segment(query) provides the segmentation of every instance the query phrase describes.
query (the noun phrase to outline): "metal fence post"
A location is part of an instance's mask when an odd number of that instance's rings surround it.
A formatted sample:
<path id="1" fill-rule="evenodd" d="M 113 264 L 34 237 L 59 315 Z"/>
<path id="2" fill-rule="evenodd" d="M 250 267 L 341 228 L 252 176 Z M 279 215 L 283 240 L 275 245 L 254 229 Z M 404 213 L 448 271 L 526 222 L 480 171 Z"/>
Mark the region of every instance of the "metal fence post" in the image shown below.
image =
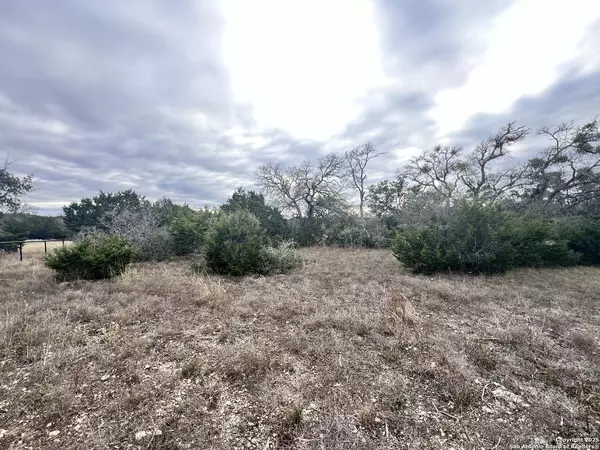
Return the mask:
<path id="1" fill-rule="evenodd" d="M 19 249 L 20 257 L 20 261 L 24 260 L 23 259 L 23 252 L 22 254 L 23 243 L 19 243 Z"/>
<path id="2" fill-rule="evenodd" d="M 44 250 L 46 254 L 47 252 L 47 241 L 44 241 Z"/>
<path id="3" fill-rule="evenodd" d="M 62 245 L 64 248 L 65 244 L 65 242 L 63 239 L 62 241 Z"/>

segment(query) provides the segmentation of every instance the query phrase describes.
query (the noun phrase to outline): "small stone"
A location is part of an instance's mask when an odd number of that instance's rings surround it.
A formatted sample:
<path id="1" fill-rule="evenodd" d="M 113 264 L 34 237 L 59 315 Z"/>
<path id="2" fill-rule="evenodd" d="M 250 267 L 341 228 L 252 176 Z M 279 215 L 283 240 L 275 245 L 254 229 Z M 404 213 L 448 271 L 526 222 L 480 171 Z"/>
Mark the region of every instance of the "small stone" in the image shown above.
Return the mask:
<path id="1" fill-rule="evenodd" d="M 145 365 L 144 369 L 147 370 L 148 370 L 152 367 L 149 365 Z"/>
<path id="2" fill-rule="evenodd" d="M 50 432 L 49 433 L 49 437 L 55 437 L 59 435 L 60 431 L 58 430 L 54 430 Z"/>
<path id="3" fill-rule="evenodd" d="M 135 435 L 135 440 L 138 441 L 142 439 L 147 435 L 146 431 L 137 431 Z"/>
<path id="4" fill-rule="evenodd" d="M 107 373 L 108 374 L 104 374 L 101 378 L 100 377 L 101 381 L 107 381 L 110 377 L 111 376 Z"/>

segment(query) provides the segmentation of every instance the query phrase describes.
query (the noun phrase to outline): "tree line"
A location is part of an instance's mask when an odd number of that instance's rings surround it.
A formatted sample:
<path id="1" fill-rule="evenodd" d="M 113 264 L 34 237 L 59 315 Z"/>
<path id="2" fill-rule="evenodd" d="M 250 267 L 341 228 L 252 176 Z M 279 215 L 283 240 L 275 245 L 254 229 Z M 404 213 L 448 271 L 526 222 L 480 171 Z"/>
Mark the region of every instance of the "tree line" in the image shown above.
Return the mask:
<path id="1" fill-rule="evenodd" d="M 600 133 L 598 119 L 581 126 L 566 123 L 537 130 L 538 142 L 546 142 L 537 149 L 519 152 L 516 158 L 510 153 L 534 133 L 530 129 L 511 122 L 470 149 L 452 145 L 438 145 L 413 157 L 397 171 L 393 179 L 371 183 L 369 175 L 371 161 L 386 155 L 367 142 L 341 154 L 331 153 L 314 160 L 287 166 L 274 162 L 261 165 L 255 173 L 260 192 L 239 189 L 219 208 L 198 210 L 163 199 L 153 202 L 132 190 L 113 193 L 100 192 L 96 197 L 82 199 L 64 207 L 62 221 L 48 218 L 47 229 L 53 223 L 56 227 L 55 233 L 82 233 L 93 230 L 133 237 L 151 234 L 148 230 L 168 229 L 175 254 L 186 254 L 186 246 L 194 247 L 201 242 L 212 218 L 237 211 L 248 211 L 258 219 L 260 226 L 274 245 L 291 239 L 298 245 L 324 244 L 345 246 L 392 247 L 395 255 L 407 266 L 409 258 L 438 258 L 439 267 L 479 271 L 482 267 L 468 262 L 483 257 L 499 259 L 500 246 L 511 255 L 519 243 L 503 240 L 509 229 L 515 236 L 526 227 L 532 233 L 522 238 L 559 242 L 563 249 L 579 254 L 575 249 L 587 245 L 579 235 L 579 244 L 561 234 L 566 228 L 581 234 L 584 227 L 591 244 L 597 239 L 592 233 L 600 216 Z M 16 215 L 22 196 L 33 188 L 33 177 L 14 177 L 6 165 L 0 172 L 0 208 L 6 211 L 0 223 L 1 238 L 16 231 L 14 224 L 42 222 L 34 216 Z M 459 236 L 473 236 L 476 251 L 465 250 L 472 242 L 465 242 L 463 247 L 453 245 Z M 504 265 L 536 265 L 535 261 L 514 257 Z M 494 241 L 493 247 L 478 248 L 478 243 Z M 563 261 L 574 261 L 576 256 L 564 254 Z M 502 217 L 504 221 L 492 221 L 490 217 Z"/>

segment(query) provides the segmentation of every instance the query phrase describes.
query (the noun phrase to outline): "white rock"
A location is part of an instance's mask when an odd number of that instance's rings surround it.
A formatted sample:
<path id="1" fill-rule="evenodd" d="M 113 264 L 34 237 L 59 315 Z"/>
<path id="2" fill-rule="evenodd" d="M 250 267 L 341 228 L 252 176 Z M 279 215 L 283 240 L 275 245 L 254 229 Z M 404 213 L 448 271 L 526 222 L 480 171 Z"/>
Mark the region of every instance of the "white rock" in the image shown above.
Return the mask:
<path id="1" fill-rule="evenodd" d="M 135 440 L 138 441 L 144 438 L 147 434 L 147 432 L 145 431 L 137 431 L 135 435 Z"/>
<path id="2" fill-rule="evenodd" d="M 58 430 L 54 430 L 50 432 L 49 433 L 49 437 L 54 437 L 59 436 L 57 435 L 61 432 Z"/>

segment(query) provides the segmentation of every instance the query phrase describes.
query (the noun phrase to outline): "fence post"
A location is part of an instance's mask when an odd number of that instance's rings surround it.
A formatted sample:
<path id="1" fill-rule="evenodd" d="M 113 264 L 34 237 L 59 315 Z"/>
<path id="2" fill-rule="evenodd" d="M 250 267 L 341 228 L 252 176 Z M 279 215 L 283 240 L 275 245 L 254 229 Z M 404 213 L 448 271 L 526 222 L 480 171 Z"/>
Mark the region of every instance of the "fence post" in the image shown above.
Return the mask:
<path id="1" fill-rule="evenodd" d="M 47 241 L 44 241 L 44 250 L 46 254 L 47 252 Z"/>
<path id="2" fill-rule="evenodd" d="M 62 241 L 62 245 L 64 248 L 65 244 L 65 242 L 63 239 Z"/>
<path id="3" fill-rule="evenodd" d="M 24 260 L 23 259 L 23 252 L 22 254 L 23 243 L 19 243 L 19 249 L 20 257 L 20 261 Z"/>

